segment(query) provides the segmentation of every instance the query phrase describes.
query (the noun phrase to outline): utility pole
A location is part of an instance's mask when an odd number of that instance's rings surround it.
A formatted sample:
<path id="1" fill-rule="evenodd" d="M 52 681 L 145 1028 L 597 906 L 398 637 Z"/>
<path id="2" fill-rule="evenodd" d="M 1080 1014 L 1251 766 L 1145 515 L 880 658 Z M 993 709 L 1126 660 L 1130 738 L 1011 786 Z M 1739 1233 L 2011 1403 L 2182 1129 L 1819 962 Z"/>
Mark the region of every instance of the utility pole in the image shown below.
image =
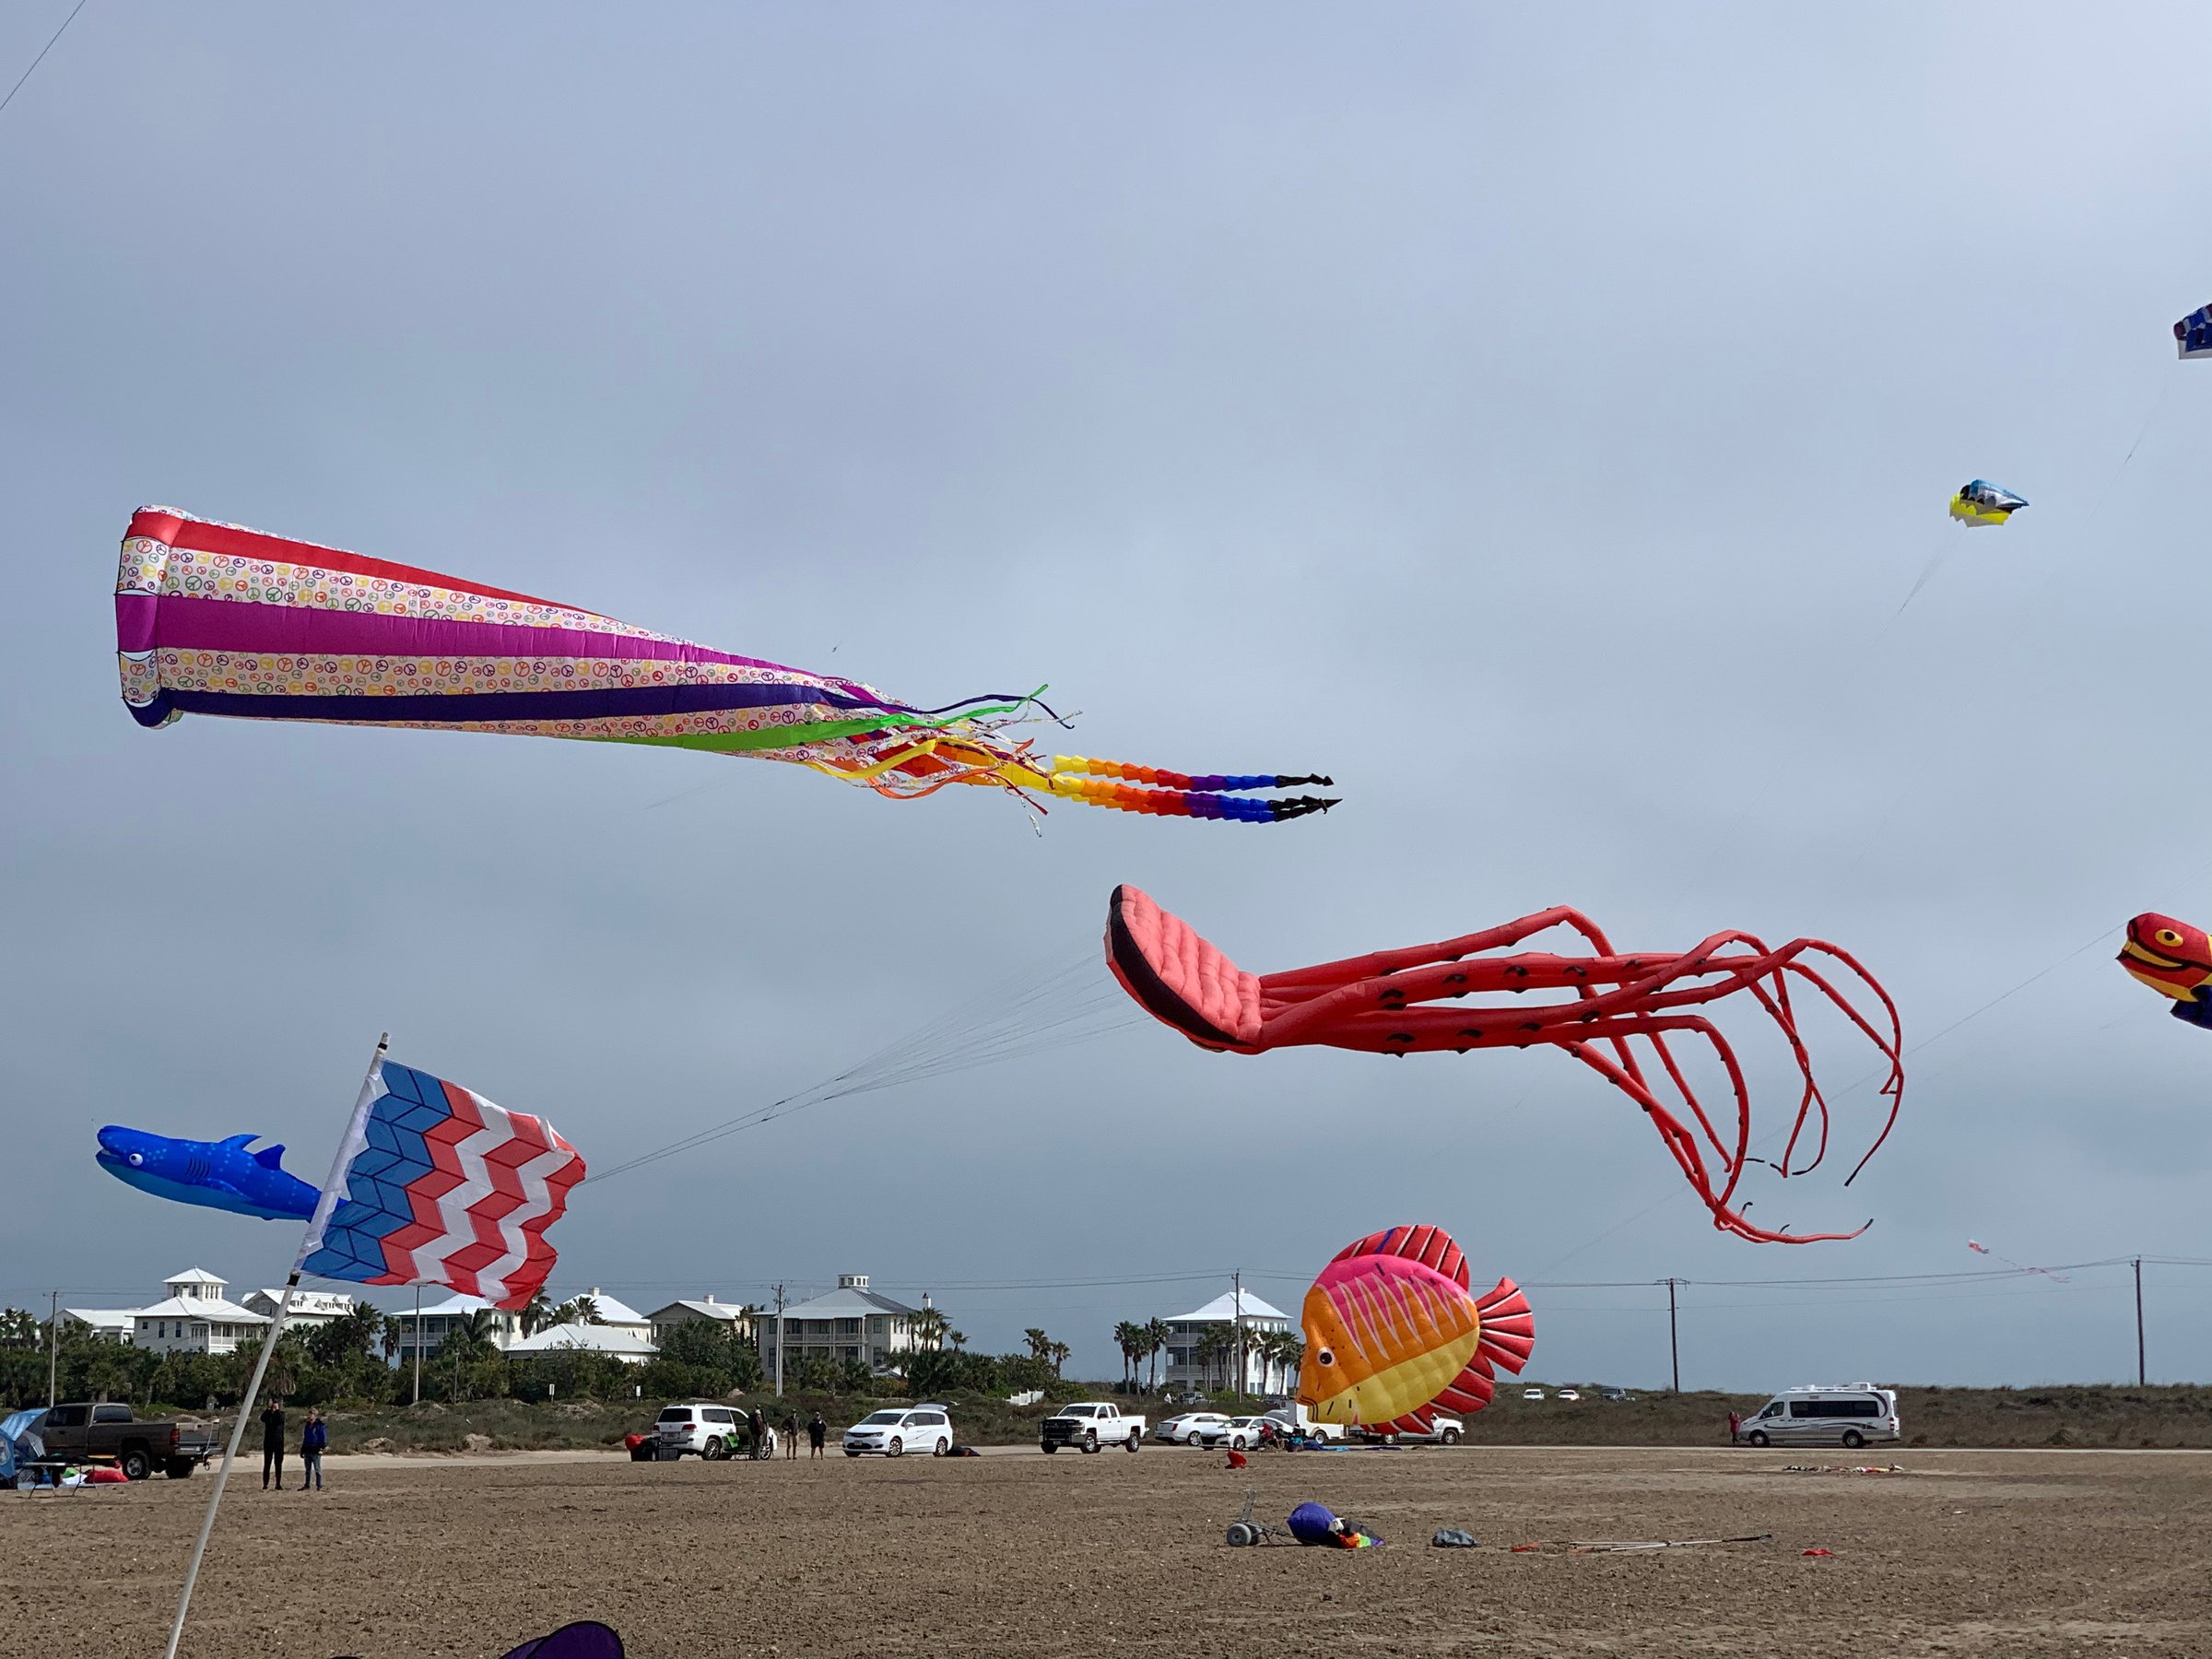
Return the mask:
<path id="1" fill-rule="evenodd" d="M 780 1283 L 775 1287 L 776 1298 L 775 1355 L 774 1387 L 777 1397 L 781 1398 L 784 1392 L 784 1364 L 785 1335 L 783 1315 L 786 1303 L 784 1286 Z"/>
<path id="2" fill-rule="evenodd" d="M 419 1282 L 415 1288 L 415 1305 L 413 1324 L 413 1382 L 412 1403 L 419 1405 L 421 1396 L 422 1347 L 421 1306 L 421 1288 Z"/>
<path id="3" fill-rule="evenodd" d="M 1677 1323 L 1677 1287 L 1685 1281 L 1670 1277 L 1664 1280 L 1668 1291 L 1670 1356 L 1672 1392 L 1678 1394 L 1680 1390 Z"/>
<path id="4" fill-rule="evenodd" d="M 1241 1269 L 1232 1273 L 1233 1353 L 1236 1367 L 1235 1395 L 1240 1404 L 1243 1400 L 1246 1367 L 1241 1311 Z"/>
<path id="5" fill-rule="evenodd" d="M 2133 1260 L 2136 1315 L 2138 1358 L 2138 1386 L 2147 1386 L 2142 1287 L 2142 1258 L 2138 1256 Z"/>
<path id="6" fill-rule="evenodd" d="M 58 1363 L 58 1289 L 50 1292 L 48 1409 L 56 1404 L 56 1381 Z"/>

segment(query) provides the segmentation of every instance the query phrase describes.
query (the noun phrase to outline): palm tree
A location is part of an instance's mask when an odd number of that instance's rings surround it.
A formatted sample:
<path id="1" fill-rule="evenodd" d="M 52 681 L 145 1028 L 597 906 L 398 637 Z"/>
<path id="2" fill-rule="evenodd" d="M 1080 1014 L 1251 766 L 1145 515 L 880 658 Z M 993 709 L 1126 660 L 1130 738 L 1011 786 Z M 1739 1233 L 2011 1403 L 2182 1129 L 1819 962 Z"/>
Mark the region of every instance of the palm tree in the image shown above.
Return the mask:
<path id="1" fill-rule="evenodd" d="M 1063 1342 L 1055 1341 L 1049 1344 L 1046 1356 L 1050 1359 L 1055 1379 L 1060 1378 L 1064 1365 L 1072 1355 L 1072 1347 Z"/>
<path id="2" fill-rule="evenodd" d="M 1171 1334 L 1167 1321 L 1157 1317 L 1145 1324 L 1143 1330 L 1147 1345 L 1147 1352 L 1150 1359 L 1150 1374 L 1148 1388 L 1157 1391 L 1159 1359 Z"/>
<path id="3" fill-rule="evenodd" d="M 1199 1370 L 1203 1386 L 1210 1388 L 1216 1367 L 1221 1363 L 1233 1347 L 1233 1340 L 1226 1324 L 1211 1324 L 1196 1338 L 1192 1350 L 1192 1359 Z"/>
<path id="4" fill-rule="evenodd" d="M 1052 1340 L 1042 1329 L 1032 1327 L 1025 1330 L 1024 1339 L 1031 1358 L 1041 1360 L 1048 1359 L 1053 1346 Z"/>
<path id="5" fill-rule="evenodd" d="M 1123 1383 L 1125 1390 L 1134 1386 L 1135 1376 L 1144 1352 L 1147 1338 L 1145 1326 L 1137 1322 L 1124 1320 L 1114 1326 L 1113 1336 L 1121 1354 L 1124 1367 Z"/>
<path id="6" fill-rule="evenodd" d="M 940 1310 L 933 1306 L 926 1306 L 911 1317 L 910 1327 L 917 1346 L 931 1351 L 940 1351 L 949 1330 L 949 1322 Z"/>
<path id="7" fill-rule="evenodd" d="M 540 1289 L 521 1312 L 521 1325 L 525 1336 L 534 1335 L 538 1331 L 559 1322 L 557 1316 L 559 1309 Z"/>
<path id="8" fill-rule="evenodd" d="M 1278 1334 L 1277 1341 L 1277 1359 L 1282 1369 L 1282 1392 L 1288 1394 L 1296 1390 L 1307 1345 L 1298 1332 L 1285 1331 Z"/>

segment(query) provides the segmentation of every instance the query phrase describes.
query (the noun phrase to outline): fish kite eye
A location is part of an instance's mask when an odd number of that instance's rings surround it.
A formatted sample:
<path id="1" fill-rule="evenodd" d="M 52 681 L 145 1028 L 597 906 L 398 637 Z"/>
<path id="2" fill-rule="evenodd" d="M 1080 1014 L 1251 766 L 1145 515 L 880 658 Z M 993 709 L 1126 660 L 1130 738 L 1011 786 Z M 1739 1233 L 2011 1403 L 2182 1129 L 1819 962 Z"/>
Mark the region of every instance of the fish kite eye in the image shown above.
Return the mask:
<path id="1" fill-rule="evenodd" d="M 1324 1347 L 1318 1352 L 1317 1359 L 1320 1365 L 1326 1366 L 1332 1366 L 1334 1362 L 1333 1351 Z"/>
<path id="2" fill-rule="evenodd" d="M 2166 947 L 2176 947 L 2183 943 L 2182 935 L 2170 927 L 2159 930 L 2155 935 L 2157 942 Z"/>
<path id="3" fill-rule="evenodd" d="M 143 1155 L 136 1152 L 128 1154 L 128 1162 L 134 1167 L 143 1167 L 144 1159 Z"/>

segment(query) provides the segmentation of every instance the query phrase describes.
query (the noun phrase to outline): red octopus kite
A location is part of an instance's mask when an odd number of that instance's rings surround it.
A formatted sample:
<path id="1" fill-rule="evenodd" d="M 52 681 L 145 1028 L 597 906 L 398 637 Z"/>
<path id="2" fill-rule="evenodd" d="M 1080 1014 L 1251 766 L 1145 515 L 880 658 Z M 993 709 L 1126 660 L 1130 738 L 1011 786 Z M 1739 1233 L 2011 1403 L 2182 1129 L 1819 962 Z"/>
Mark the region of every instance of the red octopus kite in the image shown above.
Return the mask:
<path id="1" fill-rule="evenodd" d="M 1874 1043 L 1888 1066 L 1881 1090 L 1891 1101 L 1880 1132 L 1846 1181 L 1848 1185 L 1888 1136 L 1902 1100 L 1901 1033 L 1895 1004 L 1851 955 L 1821 940 L 1795 939 L 1773 949 L 1747 933 L 1720 932 L 1683 954 L 1618 954 L 1592 921 L 1563 906 L 1462 937 L 1256 977 L 1134 887 L 1123 886 L 1110 899 L 1106 951 L 1116 979 L 1146 1010 L 1206 1049 L 1252 1054 L 1284 1046 L 1321 1045 L 1387 1054 L 1546 1045 L 1561 1047 L 1628 1094 L 1649 1116 L 1720 1230 L 1757 1241 L 1798 1242 L 1855 1237 L 1860 1232 L 1797 1234 L 1752 1227 L 1732 1201 L 1746 1165 L 1768 1161 L 1783 1177 L 1814 1170 L 1828 1151 L 1828 1106 L 1797 1030 L 1791 996 L 1793 980 L 1817 990 Z M 1783 1032 L 1803 1082 L 1797 1111 L 1779 1159 L 1753 1157 L 1749 1090 L 1728 1039 L 1698 1008 L 1740 991 L 1757 1003 Z M 1724 1135 L 1696 1095 L 1669 1041 L 1682 1034 L 1707 1042 L 1727 1076 L 1735 1105 L 1733 1135 Z M 1869 1020 L 1807 958 L 1840 966 L 1879 1002 L 1887 1031 Z M 1558 925 L 1580 935 L 1586 953 L 1492 955 Z M 1532 1003 L 1441 1006 L 1474 994 L 1569 991 L 1571 995 Z M 1817 1113 L 1811 1157 L 1797 1164 L 1797 1150 Z M 1663 1085 L 1695 1124 L 1694 1132 L 1661 1097 Z M 1657 1084 L 1645 1068 L 1654 1060 L 1663 1077 Z"/>

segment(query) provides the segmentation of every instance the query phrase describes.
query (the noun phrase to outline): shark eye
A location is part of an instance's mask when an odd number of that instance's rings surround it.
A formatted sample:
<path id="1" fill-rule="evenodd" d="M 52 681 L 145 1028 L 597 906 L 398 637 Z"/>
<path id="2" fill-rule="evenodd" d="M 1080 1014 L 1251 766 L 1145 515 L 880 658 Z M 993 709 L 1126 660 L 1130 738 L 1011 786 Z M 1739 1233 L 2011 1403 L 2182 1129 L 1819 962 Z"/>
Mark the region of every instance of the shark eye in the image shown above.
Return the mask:
<path id="1" fill-rule="evenodd" d="M 1332 1350 L 1325 1348 L 1321 1349 L 1316 1357 L 1319 1364 L 1323 1366 L 1332 1366 L 1334 1362 L 1334 1355 Z"/>
<path id="2" fill-rule="evenodd" d="M 144 1162 L 143 1155 L 136 1152 L 128 1154 L 128 1162 L 134 1167 L 141 1167 Z"/>
<path id="3" fill-rule="evenodd" d="M 2173 947 L 2182 944 L 2182 935 L 2174 929 L 2159 929 L 2155 935 L 2157 942 L 2163 946 Z"/>

